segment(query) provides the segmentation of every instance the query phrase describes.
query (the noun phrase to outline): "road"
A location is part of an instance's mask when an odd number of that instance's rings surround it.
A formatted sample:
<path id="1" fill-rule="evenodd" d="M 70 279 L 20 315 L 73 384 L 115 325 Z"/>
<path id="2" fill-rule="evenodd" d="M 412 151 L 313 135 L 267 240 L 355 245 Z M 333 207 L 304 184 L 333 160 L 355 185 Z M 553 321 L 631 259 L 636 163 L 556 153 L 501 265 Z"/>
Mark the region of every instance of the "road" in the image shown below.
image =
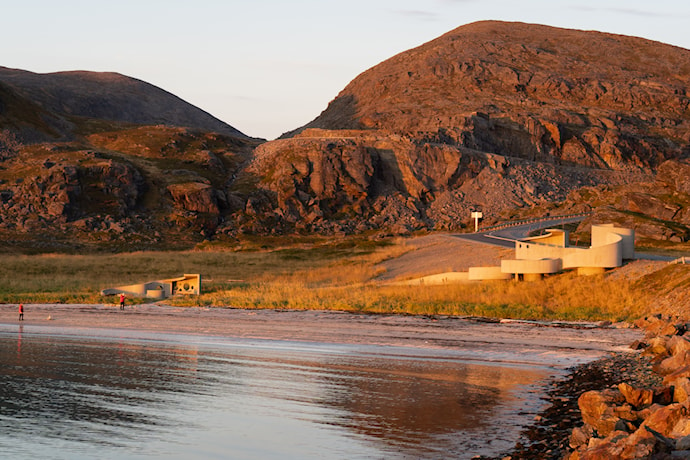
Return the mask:
<path id="1" fill-rule="evenodd" d="M 475 242 L 510 248 L 515 248 L 515 240 L 520 240 L 528 237 L 531 232 L 542 229 L 550 228 L 554 228 L 562 225 L 579 222 L 585 219 L 587 215 L 577 215 L 579 216 L 558 217 L 551 219 L 536 220 L 532 222 L 510 226 L 493 230 L 467 234 L 457 234 L 456 236 L 460 238 Z"/>

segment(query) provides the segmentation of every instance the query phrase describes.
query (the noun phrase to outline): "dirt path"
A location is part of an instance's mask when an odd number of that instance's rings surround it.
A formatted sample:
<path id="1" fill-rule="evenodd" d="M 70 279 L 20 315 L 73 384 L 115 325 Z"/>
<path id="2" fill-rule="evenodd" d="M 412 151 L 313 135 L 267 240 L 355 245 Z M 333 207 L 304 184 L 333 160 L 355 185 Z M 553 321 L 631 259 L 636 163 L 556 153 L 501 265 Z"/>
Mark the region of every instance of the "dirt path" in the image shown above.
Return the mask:
<path id="1" fill-rule="evenodd" d="M 400 257 L 386 261 L 379 265 L 387 271 L 379 279 L 383 280 L 406 279 L 453 271 L 465 271 L 474 266 L 500 266 L 500 259 L 514 258 L 514 250 L 500 247 L 466 241 L 451 234 L 434 234 L 413 239 L 407 242 L 413 249 Z"/>

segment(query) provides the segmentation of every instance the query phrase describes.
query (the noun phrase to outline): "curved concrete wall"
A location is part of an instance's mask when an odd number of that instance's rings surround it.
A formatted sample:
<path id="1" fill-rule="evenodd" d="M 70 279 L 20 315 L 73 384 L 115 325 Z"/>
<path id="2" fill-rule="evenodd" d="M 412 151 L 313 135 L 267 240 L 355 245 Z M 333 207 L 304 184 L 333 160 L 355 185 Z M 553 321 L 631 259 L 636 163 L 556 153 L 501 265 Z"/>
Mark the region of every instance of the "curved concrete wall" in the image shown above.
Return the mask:
<path id="1" fill-rule="evenodd" d="M 634 259 L 634 247 L 635 233 L 634 229 L 622 228 L 614 227 L 614 224 L 603 224 L 601 225 L 593 225 L 591 230 L 592 238 L 592 247 L 609 244 L 615 242 L 610 238 L 614 235 L 620 236 L 622 251 L 621 255 L 623 259 Z"/>
<path id="2" fill-rule="evenodd" d="M 562 262 L 560 258 L 552 259 L 530 260 L 527 259 L 507 260 L 501 260 L 501 272 L 509 274 L 548 274 L 557 273 L 562 270 Z"/>
<path id="3" fill-rule="evenodd" d="M 587 267 L 612 268 L 622 266 L 622 255 L 623 251 L 621 243 L 621 238 L 617 235 L 609 234 L 609 238 L 618 241 L 604 245 L 587 249 L 579 248 L 566 248 L 571 250 L 566 252 L 563 257 L 563 269 Z"/>
<path id="4" fill-rule="evenodd" d="M 486 280 L 503 280 L 512 278 L 512 273 L 504 273 L 500 267 L 470 267 L 469 270 L 468 279 L 473 281 Z"/>
<path id="5" fill-rule="evenodd" d="M 546 229 L 544 235 L 535 236 L 535 237 L 526 238 L 525 241 L 528 241 L 540 244 L 556 246 L 563 247 L 567 246 L 568 242 L 569 235 L 567 231 L 559 229 Z"/>
<path id="6" fill-rule="evenodd" d="M 504 274 L 536 275 L 557 273 L 565 269 L 577 269 L 579 273 L 585 274 L 592 273 L 600 273 L 607 269 L 621 266 L 624 259 L 634 259 L 634 229 L 617 228 L 610 224 L 592 226 L 592 244 L 590 248 L 567 247 L 568 235 L 567 231 L 556 229 L 548 229 L 546 234 L 521 241 L 515 241 L 515 260 L 502 260 L 500 270 Z M 501 279 L 490 277 L 493 272 L 490 267 L 471 267 L 470 272 L 470 279 Z"/>
<path id="7" fill-rule="evenodd" d="M 563 256 L 565 248 L 557 246 L 540 244 L 538 243 L 518 241 L 515 247 L 515 255 L 516 259 L 525 260 L 535 260 L 560 258 Z"/>

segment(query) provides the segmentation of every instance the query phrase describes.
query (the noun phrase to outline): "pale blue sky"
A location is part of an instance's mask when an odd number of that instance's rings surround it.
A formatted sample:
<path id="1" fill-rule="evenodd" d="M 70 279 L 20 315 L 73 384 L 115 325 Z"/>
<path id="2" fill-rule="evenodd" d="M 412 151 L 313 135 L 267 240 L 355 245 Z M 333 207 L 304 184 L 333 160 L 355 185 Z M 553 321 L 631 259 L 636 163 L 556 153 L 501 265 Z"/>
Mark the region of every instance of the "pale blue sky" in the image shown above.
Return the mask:
<path id="1" fill-rule="evenodd" d="M 402 51 L 418 46 L 455 28 L 474 21 L 492 19 L 534 23 L 639 36 L 690 49 L 690 3 L 686 0 L 639 1 L 635 0 L 355 0 L 340 1 L 320 0 L 193 0 L 122 0 L 116 1 L 86 0 L 0 0 L 0 66 L 23 69 L 41 73 L 68 70 L 114 71 L 152 83 L 205 110 L 251 136 L 272 139 L 315 118 L 344 87 L 361 72 Z"/>

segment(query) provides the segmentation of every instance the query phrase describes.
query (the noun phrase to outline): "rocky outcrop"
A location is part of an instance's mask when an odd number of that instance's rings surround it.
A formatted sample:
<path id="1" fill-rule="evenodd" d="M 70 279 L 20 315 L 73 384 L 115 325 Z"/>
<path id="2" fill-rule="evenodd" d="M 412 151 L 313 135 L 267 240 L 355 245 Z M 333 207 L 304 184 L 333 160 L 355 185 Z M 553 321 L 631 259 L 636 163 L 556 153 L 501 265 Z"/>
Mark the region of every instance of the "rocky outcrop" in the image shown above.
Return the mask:
<path id="1" fill-rule="evenodd" d="M 171 195 L 175 205 L 187 211 L 219 215 L 218 198 L 218 192 L 213 189 L 210 184 L 195 182 L 190 183 L 174 184 L 168 186 L 167 189 Z"/>
<path id="2" fill-rule="evenodd" d="M 625 182 L 626 175 L 614 176 L 595 171 L 572 168 L 491 154 L 451 145 L 415 141 L 407 137 L 369 130 L 333 131 L 308 129 L 294 137 L 266 143 L 258 147 L 246 173 L 259 178 L 259 185 L 276 197 L 272 217 L 294 224 L 294 228 L 321 231 L 328 227 L 351 232 L 371 229 L 394 228 L 403 233 L 423 228 L 458 230 L 468 221 L 471 208 L 483 208 L 487 217 L 495 216 L 507 209 L 564 200 L 571 191 L 606 180 L 612 184 Z"/>
<path id="3" fill-rule="evenodd" d="M 262 145 L 250 169 L 261 185 L 278 196 L 275 207 L 283 212 L 269 217 L 303 222 L 297 227 L 318 232 L 329 226 L 344 231 L 388 227 L 391 222 L 401 223 L 396 229 L 459 229 L 468 223 L 469 210 L 481 208 L 488 223 L 506 213 L 541 206 L 549 213 L 556 202 L 561 213 L 592 211 L 612 214 L 624 225 L 630 221 L 642 237 L 680 241 L 689 240 L 690 200 L 686 200 L 683 160 L 690 152 L 690 113 L 688 91 L 690 51 L 642 39 L 516 23 L 482 22 L 464 26 L 417 48 L 398 55 L 366 71 L 350 83 L 317 119 L 279 140 Z M 606 199 L 578 201 L 575 194 L 584 187 L 599 189 Z M 359 169 L 358 181 L 350 182 L 352 169 Z M 329 185 L 327 194 L 319 190 L 322 178 Z M 679 74 L 678 63 L 685 63 Z"/>
<path id="4" fill-rule="evenodd" d="M 47 160 L 36 175 L 20 179 L 13 185 L 2 187 L 0 194 L 2 198 L 0 227 L 29 232 L 44 228 L 49 225 L 64 224 L 97 210 L 98 214 L 106 214 L 118 218 L 130 215 L 144 192 L 144 183 L 138 171 L 125 164 L 108 161 L 89 166 L 77 166 L 69 164 L 55 164 Z"/>

